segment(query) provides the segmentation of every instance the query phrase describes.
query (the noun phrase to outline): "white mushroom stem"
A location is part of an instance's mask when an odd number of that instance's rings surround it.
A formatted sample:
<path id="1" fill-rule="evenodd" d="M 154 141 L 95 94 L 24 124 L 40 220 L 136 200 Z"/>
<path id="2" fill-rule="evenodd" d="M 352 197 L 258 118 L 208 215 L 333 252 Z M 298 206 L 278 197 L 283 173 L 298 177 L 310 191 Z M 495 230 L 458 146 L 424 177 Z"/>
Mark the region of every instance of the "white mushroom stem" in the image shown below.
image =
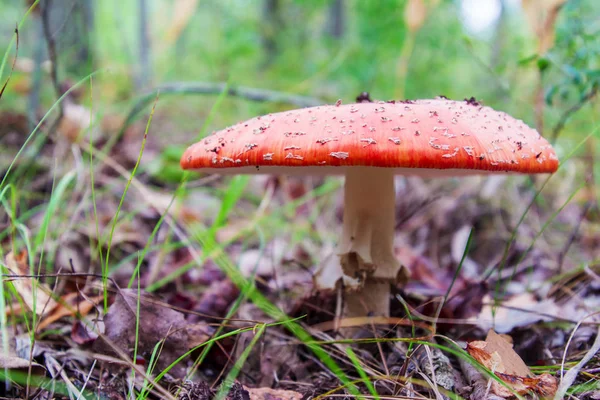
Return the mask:
<path id="1" fill-rule="evenodd" d="M 390 285 L 407 278 L 406 272 L 394 255 L 393 245 L 395 221 L 394 169 L 367 167 L 355 167 L 348 169 L 346 174 L 342 240 L 340 244 L 340 261 L 343 274 L 342 278 L 346 292 L 345 301 L 346 305 L 344 315 L 348 317 L 371 315 L 389 315 L 390 297 Z"/>

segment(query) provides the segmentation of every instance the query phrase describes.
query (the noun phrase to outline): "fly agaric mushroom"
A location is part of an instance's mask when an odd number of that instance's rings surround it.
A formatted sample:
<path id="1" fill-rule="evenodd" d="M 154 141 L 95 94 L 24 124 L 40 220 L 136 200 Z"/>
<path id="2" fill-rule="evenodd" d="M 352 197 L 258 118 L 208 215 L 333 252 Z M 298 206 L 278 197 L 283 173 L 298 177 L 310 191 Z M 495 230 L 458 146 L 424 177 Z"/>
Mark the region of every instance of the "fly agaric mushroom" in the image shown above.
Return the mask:
<path id="1" fill-rule="evenodd" d="M 434 177 L 500 173 L 552 173 L 558 169 L 558 159 L 550 144 L 534 129 L 504 113 L 483 106 L 472 98 L 464 101 L 452 101 L 445 98 L 430 100 L 391 102 L 366 102 L 344 105 L 327 105 L 271 114 L 251 119 L 215 133 L 188 148 L 180 159 L 182 168 L 204 172 L 234 174 L 341 174 L 345 176 L 343 231 L 339 246 L 340 264 L 329 263 L 314 274 L 317 289 L 335 289 L 341 283 L 346 292 L 354 292 L 345 296 L 344 316 L 389 315 L 390 285 L 405 282 L 409 274 L 394 255 L 395 198 L 394 174 Z"/>

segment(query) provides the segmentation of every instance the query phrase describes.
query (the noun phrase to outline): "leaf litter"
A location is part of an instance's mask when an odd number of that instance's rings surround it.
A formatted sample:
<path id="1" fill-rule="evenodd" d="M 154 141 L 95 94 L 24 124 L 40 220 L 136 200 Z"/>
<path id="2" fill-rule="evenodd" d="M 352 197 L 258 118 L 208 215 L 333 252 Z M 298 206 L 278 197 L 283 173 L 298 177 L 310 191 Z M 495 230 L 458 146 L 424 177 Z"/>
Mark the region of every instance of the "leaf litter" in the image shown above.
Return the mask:
<path id="1" fill-rule="evenodd" d="M 518 354 L 513 350 L 512 345 L 507 339 L 490 330 L 485 341 L 472 341 L 467 344 L 467 352 L 480 363 L 495 374 L 513 390 L 511 390 L 500 384 L 496 381 L 491 380 L 491 386 L 492 390 L 496 395 L 507 398 L 514 397 L 513 391 L 522 395 L 530 392 L 534 392 L 544 397 L 552 397 L 556 393 L 557 387 L 557 379 L 553 376 L 546 373 L 539 376 L 534 376 Z"/>
<path id="2" fill-rule="evenodd" d="M 205 342 L 211 335 L 212 329 L 203 323 L 190 324 L 185 318 L 184 314 L 172 309 L 151 294 L 131 289 L 119 289 L 117 293 L 115 302 L 111 305 L 103 319 L 104 333 L 94 344 L 94 348 L 98 353 L 117 356 L 116 348 L 133 357 L 133 351 L 147 363 L 149 363 L 159 343 L 156 365 L 157 370 L 164 370 L 189 350 Z M 184 378 L 185 372 L 185 363 L 178 363 L 169 371 L 174 378 Z"/>

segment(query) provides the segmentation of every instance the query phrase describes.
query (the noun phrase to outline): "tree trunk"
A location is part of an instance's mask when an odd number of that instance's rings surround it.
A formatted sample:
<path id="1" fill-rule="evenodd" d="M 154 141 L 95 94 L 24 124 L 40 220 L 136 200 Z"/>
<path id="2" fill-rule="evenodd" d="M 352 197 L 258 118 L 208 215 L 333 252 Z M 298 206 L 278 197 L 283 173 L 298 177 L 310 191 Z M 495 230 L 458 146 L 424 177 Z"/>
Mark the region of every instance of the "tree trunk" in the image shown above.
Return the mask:
<path id="1" fill-rule="evenodd" d="M 139 24 L 138 28 L 139 40 L 139 69 L 136 81 L 136 85 L 138 89 L 142 89 L 146 88 L 150 85 L 151 77 L 151 70 L 150 57 L 151 59 L 150 39 L 148 29 L 148 7 L 147 0 L 138 0 Z"/>
<path id="2" fill-rule="evenodd" d="M 280 0 L 265 0 L 263 8 L 263 18 L 264 20 L 262 32 L 262 43 L 265 54 L 263 67 L 268 67 L 274 63 L 280 51 L 278 36 L 280 35 L 284 27 L 283 19 L 281 13 L 281 4 Z"/>
<path id="3" fill-rule="evenodd" d="M 344 36 L 345 32 L 346 24 L 346 19 L 345 0 L 332 0 L 328 10 L 328 17 L 326 29 L 326 33 L 330 36 L 335 39 L 340 39 Z"/>

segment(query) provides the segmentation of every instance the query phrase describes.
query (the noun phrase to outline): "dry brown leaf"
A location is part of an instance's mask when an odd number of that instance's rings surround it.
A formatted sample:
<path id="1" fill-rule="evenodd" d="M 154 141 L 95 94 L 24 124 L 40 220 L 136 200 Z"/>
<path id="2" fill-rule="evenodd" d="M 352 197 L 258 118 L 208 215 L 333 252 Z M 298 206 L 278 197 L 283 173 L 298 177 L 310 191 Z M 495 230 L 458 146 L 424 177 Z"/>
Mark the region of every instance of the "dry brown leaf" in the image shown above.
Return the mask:
<path id="1" fill-rule="evenodd" d="M 277 389 L 265 388 L 245 388 L 249 394 L 250 400 L 301 400 L 303 397 L 303 395 L 299 393 L 294 391 Z"/>
<path id="2" fill-rule="evenodd" d="M 34 374 L 44 374 L 45 370 L 43 366 L 37 363 L 18 357 L 14 355 L 0 353 L 0 370 L 10 370 L 14 371 L 16 370 L 28 372 L 30 365 Z"/>
<path id="3" fill-rule="evenodd" d="M 518 354 L 513 349 L 512 344 L 505 339 L 500 335 L 499 335 L 493 330 L 489 330 L 485 341 L 486 343 L 485 351 L 492 354 L 497 353 L 500 357 L 504 366 L 504 370 L 499 370 L 499 372 L 526 377 L 531 377 L 532 373 Z"/>
<path id="4" fill-rule="evenodd" d="M 46 285 L 41 283 L 35 278 L 30 277 L 14 278 L 2 278 L 11 281 L 15 289 L 29 310 L 33 311 L 39 316 L 47 315 L 56 307 L 57 303 L 51 296 L 52 290 Z M 28 264 L 28 256 L 26 250 L 15 256 L 12 251 L 6 255 L 5 260 L 6 267 L 15 275 L 20 275 L 27 276 L 31 274 Z"/>
<path id="5" fill-rule="evenodd" d="M 32 373 L 37 374 L 45 374 L 45 368 L 41 365 L 28 359 L 20 357 L 19 356 L 16 350 L 17 344 L 16 338 L 11 336 L 10 329 L 8 333 L 9 337 L 7 343 L 8 346 L 5 349 L 4 344 L 0 343 L 0 371 L 4 370 L 28 372 L 31 365 Z"/>
<path id="6" fill-rule="evenodd" d="M 515 391 L 520 394 L 525 394 L 530 392 L 534 392 L 545 397 L 553 396 L 557 389 L 557 382 L 555 378 L 548 374 L 543 374 L 539 376 L 534 376 L 526 365 L 516 352 L 512 349 L 512 344 L 492 330 L 490 330 L 485 341 L 474 341 L 467 344 L 467 352 L 481 364 L 496 374 L 499 378 L 510 386 Z M 513 392 L 503 385 L 495 381 L 492 381 L 492 389 L 493 393 L 501 397 L 510 398 L 514 397 Z"/>
<path id="7" fill-rule="evenodd" d="M 50 324 L 66 316 L 73 316 L 77 314 L 81 316 L 86 316 L 93 308 L 96 305 L 103 299 L 103 296 L 98 296 L 87 299 L 88 298 L 80 298 L 76 292 L 61 296 L 61 300 L 58 305 L 51 314 L 50 314 L 39 323 L 38 329 L 43 329 Z M 73 302 L 80 300 L 77 304 Z"/>
<path id="8" fill-rule="evenodd" d="M 99 337 L 98 332 L 102 329 L 97 326 L 91 326 L 81 321 L 78 320 L 73 323 L 71 330 L 71 339 L 76 343 L 80 345 L 86 345 L 92 343 Z"/>
<path id="9" fill-rule="evenodd" d="M 495 361 L 490 353 L 485 350 L 487 343 L 484 341 L 474 341 L 467 343 L 466 349 L 468 353 L 480 363 L 488 369 L 493 370 L 498 370 L 495 367 Z"/>
<path id="10" fill-rule="evenodd" d="M 203 319 L 207 316 L 210 316 L 218 318 L 224 316 L 231 305 L 239 295 L 239 290 L 235 284 L 228 279 L 212 282 L 209 287 L 204 292 L 197 303 L 194 307 L 194 312 L 199 313 Z M 198 320 L 200 316 L 191 316 L 189 321 L 194 321 Z"/>
<path id="11" fill-rule="evenodd" d="M 157 368 L 164 368 L 168 366 L 189 349 L 208 339 L 210 335 L 210 328 L 206 325 L 200 330 L 202 324 L 196 324 L 192 326 L 186 321 L 183 314 L 173 309 L 156 297 L 146 292 L 139 293 L 133 289 L 122 289 L 117 292 L 116 300 L 110 307 L 104 319 L 105 335 L 100 338 L 105 338 L 109 341 L 95 340 L 94 347 L 99 352 L 111 355 L 115 354 L 114 345 L 127 354 L 132 355 L 132 349 L 137 345 L 138 355 L 150 359 L 157 343 L 163 341 L 157 363 Z M 169 371 L 175 377 L 183 377 L 185 373 L 185 363 L 179 362 Z M 138 299 L 139 301 L 139 316 L 138 313 Z M 139 320 L 139 329 L 136 325 Z"/>

